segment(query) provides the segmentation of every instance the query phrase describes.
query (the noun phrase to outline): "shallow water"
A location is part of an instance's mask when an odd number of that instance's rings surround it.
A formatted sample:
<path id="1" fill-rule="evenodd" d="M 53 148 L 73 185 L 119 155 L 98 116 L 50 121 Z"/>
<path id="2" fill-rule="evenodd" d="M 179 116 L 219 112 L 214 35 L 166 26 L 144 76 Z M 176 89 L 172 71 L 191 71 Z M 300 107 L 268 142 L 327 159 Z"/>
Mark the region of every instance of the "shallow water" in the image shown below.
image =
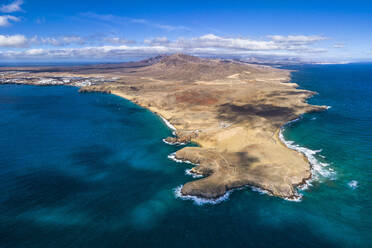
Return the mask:
<path id="1" fill-rule="evenodd" d="M 322 150 L 314 155 L 318 161 L 326 165 L 323 169 L 333 171 L 332 176 L 319 176 L 303 194 L 302 202 L 293 202 L 266 195 L 248 187 L 231 193 L 225 200 L 215 205 L 210 204 L 198 205 L 192 200 L 183 200 L 175 196 L 175 189 L 193 178 L 184 172 L 192 165 L 172 161 L 166 157 L 180 148 L 163 143 L 162 139 L 171 134 L 171 130 L 154 114 L 116 96 L 95 93 L 89 94 L 78 94 L 77 88 L 60 86 L 48 87 L 0 85 L 0 247 L 213 247 L 368 247 L 371 242 L 371 189 L 372 114 L 370 109 L 372 98 L 372 80 L 369 75 L 372 65 L 302 66 L 293 75 L 293 81 L 299 83 L 301 87 L 319 92 L 310 102 L 333 106 L 327 112 L 306 115 L 299 121 L 291 123 L 283 132 L 285 138 L 314 151 Z"/>

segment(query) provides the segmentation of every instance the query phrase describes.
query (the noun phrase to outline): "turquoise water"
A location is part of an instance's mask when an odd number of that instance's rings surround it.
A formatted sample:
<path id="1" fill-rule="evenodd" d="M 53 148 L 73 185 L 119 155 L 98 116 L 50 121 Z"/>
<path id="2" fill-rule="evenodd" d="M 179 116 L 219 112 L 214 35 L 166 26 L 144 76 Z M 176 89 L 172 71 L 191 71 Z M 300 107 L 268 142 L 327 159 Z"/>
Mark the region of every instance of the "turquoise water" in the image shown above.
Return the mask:
<path id="1" fill-rule="evenodd" d="M 293 140 L 297 144 L 319 152 L 314 155 L 324 165 L 321 169 L 330 173 L 325 177 L 320 175 L 303 194 L 302 202 L 293 202 L 262 194 L 249 188 L 232 192 L 227 200 L 215 205 L 211 204 L 198 205 L 190 200 L 184 200 L 175 197 L 174 189 L 192 179 L 184 171 L 192 166 L 168 160 L 167 156 L 180 148 L 164 144 L 161 139 L 171 134 L 170 130 L 152 113 L 116 96 L 95 93 L 89 94 L 78 94 L 77 88 L 60 86 L 48 87 L 0 85 L 0 247 L 347 247 L 369 247 L 371 242 L 371 186 L 372 116 L 370 105 L 372 101 L 372 80 L 369 76 L 372 65 L 299 66 L 293 74 L 293 81 L 299 83 L 301 87 L 319 92 L 310 102 L 333 106 L 326 112 L 306 115 L 299 121 L 290 124 L 283 132 L 287 140 Z"/>

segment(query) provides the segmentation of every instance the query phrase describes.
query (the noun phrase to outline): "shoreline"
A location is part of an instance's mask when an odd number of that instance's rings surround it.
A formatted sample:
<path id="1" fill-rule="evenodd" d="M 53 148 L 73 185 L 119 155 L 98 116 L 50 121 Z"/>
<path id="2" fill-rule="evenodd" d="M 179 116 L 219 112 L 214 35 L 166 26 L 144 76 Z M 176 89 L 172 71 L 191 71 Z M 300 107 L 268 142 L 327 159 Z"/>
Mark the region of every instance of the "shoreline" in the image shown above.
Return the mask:
<path id="1" fill-rule="evenodd" d="M 289 125 L 294 122 L 301 120 L 302 116 L 290 121 L 279 127 L 276 133 L 276 139 L 280 141 L 282 145 L 288 149 L 293 150 L 303 155 L 309 165 L 311 169 L 311 173 L 309 178 L 304 178 L 303 182 L 299 184 L 293 185 L 296 189 L 297 194 L 290 197 L 282 198 L 289 201 L 300 202 L 302 198 L 302 194 L 299 193 L 298 190 L 302 190 L 306 189 L 310 186 L 312 181 L 317 179 L 316 176 L 317 176 L 315 172 L 318 172 L 318 170 L 314 170 L 314 164 L 320 163 L 312 156 L 320 151 L 314 151 L 315 153 L 311 154 L 312 150 L 305 147 L 298 146 L 299 149 L 292 148 L 289 144 L 292 144 L 290 140 L 286 140 L 282 132 Z M 184 185 L 181 185 L 175 188 L 175 193 L 176 197 L 186 200 L 193 200 L 197 205 L 210 204 L 217 204 L 222 202 L 228 199 L 230 195 L 233 191 L 238 190 L 242 188 L 249 187 L 254 191 L 260 192 L 260 194 L 266 194 L 272 197 L 274 194 L 268 190 L 255 185 L 247 184 L 242 186 L 241 186 L 227 190 L 225 194 L 216 198 L 206 198 L 198 196 L 188 195 L 183 195 L 181 191 Z M 131 100 L 123 94 L 119 92 L 107 92 L 122 98 L 150 111 L 161 119 L 164 124 L 171 130 L 174 136 L 177 130 L 175 126 L 173 125 L 159 113 L 151 110 L 151 109 L 136 102 Z M 178 163 L 192 164 L 196 166 L 200 165 L 187 160 L 177 159 L 176 156 L 176 152 L 168 155 L 168 159 L 170 159 Z M 184 174 L 191 176 L 196 179 L 205 177 L 203 175 L 190 172 L 191 169 L 186 169 Z M 168 145 L 187 145 L 187 143 L 172 143 L 165 141 L 165 137 L 162 141 Z M 313 92 L 314 96 L 318 92 Z M 332 107 L 327 106 L 327 110 Z M 310 154 L 305 152 L 310 150 Z M 292 84 L 289 79 L 288 83 Z"/>
<path id="2" fill-rule="evenodd" d="M 302 146 L 298 145 L 295 141 L 285 139 L 283 132 L 288 126 L 295 122 L 301 121 L 302 117 L 301 115 L 301 117 L 294 120 L 290 121 L 281 127 L 279 133 L 279 138 L 285 146 L 302 154 L 303 154 L 306 159 L 310 165 L 312 170 L 311 177 L 307 179 L 305 179 L 305 182 L 297 186 L 297 187 L 306 186 L 306 185 L 311 186 L 311 182 L 320 178 L 318 177 L 320 176 L 328 178 L 335 174 L 333 170 L 325 170 L 324 168 L 329 166 L 329 164 L 320 161 L 314 156 L 322 151 L 322 149 L 316 150 L 312 150 L 309 148 Z"/>

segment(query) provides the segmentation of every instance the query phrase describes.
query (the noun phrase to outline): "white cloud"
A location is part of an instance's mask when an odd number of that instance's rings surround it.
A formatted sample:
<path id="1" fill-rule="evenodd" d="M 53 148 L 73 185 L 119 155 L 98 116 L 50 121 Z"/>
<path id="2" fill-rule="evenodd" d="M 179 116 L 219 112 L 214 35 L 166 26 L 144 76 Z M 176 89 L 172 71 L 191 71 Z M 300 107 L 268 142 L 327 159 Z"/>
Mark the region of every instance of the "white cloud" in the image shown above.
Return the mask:
<path id="1" fill-rule="evenodd" d="M 3 15 L 5 16 L 0 16 L 0 27 L 5 27 L 11 25 L 11 22 L 17 22 L 21 20 L 17 17 L 9 15 Z"/>
<path id="2" fill-rule="evenodd" d="M 124 45 L 120 46 L 97 46 L 77 48 L 46 49 L 28 49 L 21 51 L 8 51 L 0 52 L 0 57 L 5 58 L 42 58 L 46 59 L 51 58 L 63 58 L 96 59 L 104 58 L 117 59 L 130 56 L 134 57 L 168 53 L 171 52 L 182 52 L 175 49 L 169 49 L 165 47 L 157 47 L 135 46 L 129 46 Z"/>
<path id="3" fill-rule="evenodd" d="M 287 36 L 275 35 L 270 35 L 269 38 L 276 42 L 287 43 L 295 43 L 308 44 L 329 39 L 323 36 L 314 35 L 310 36 L 300 35 L 291 35 Z"/>
<path id="4" fill-rule="evenodd" d="M 108 14 L 105 15 L 88 12 L 89 13 L 81 13 L 80 16 L 86 18 L 99 21 L 116 25 L 120 26 L 127 23 L 140 24 L 146 26 L 164 30 L 166 31 L 185 30 L 190 30 L 188 27 L 180 25 L 174 25 L 162 24 L 148 20 L 144 19 L 138 19 L 119 16 Z"/>
<path id="5" fill-rule="evenodd" d="M 246 38 L 240 38 L 220 37 L 213 34 L 208 34 L 203 36 L 189 39 L 179 39 L 173 44 L 179 47 L 190 48 L 218 48 L 240 50 L 273 50 L 278 49 L 278 46 L 272 41 L 254 40 Z"/>
<path id="6" fill-rule="evenodd" d="M 61 46 L 61 48 L 55 49 L 40 49 L 35 48 L 21 51 L 5 51 L 0 54 L 1 57 L 42 58 L 54 58 L 97 59 L 101 58 L 110 59 L 121 59 L 131 57 L 142 57 L 168 53 L 185 53 L 197 55 L 212 55 L 216 56 L 220 55 L 227 56 L 232 55 L 236 56 L 265 55 L 305 56 L 314 54 L 328 52 L 323 48 L 313 47 L 313 44 L 322 40 L 321 36 L 270 36 L 270 38 L 263 40 L 246 38 L 222 37 L 212 34 L 209 34 L 198 37 L 190 38 L 181 38 L 174 40 L 170 40 L 166 37 L 159 37 L 145 40 L 142 44 L 136 44 L 129 42 L 125 39 L 117 37 L 102 37 L 93 39 L 74 36 L 68 36 L 56 38 L 49 37 L 40 39 L 36 37 L 30 38 L 28 44 L 46 44 L 54 46 Z M 80 47 L 71 48 L 63 47 L 71 44 L 75 44 Z M 100 45 L 102 42 L 109 45 Z"/>
<path id="7" fill-rule="evenodd" d="M 21 6 L 23 4 L 23 0 L 17 0 L 13 1 L 13 2 L 9 4 L 5 4 L 1 6 L 0 11 L 6 13 L 10 13 L 15 12 L 22 11 Z"/>
<path id="8" fill-rule="evenodd" d="M 102 45 L 111 44 L 115 45 L 134 44 L 135 42 L 136 41 L 128 40 L 126 39 L 121 37 L 91 36 L 84 37 L 72 35 L 72 36 L 49 37 L 33 37 L 32 40 L 30 38 L 30 43 L 35 44 L 49 45 L 52 46 L 60 47 L 72 45 L 80 45 L 78 46 L 87 45 Z"/>
<path id="9" fill-rule="evenodd" d="M 145 39 L 144 42 L 145 44 L 152 45 L 164 45 L 169 43 L 170 41 L 169 42 L 168 38 L 164 37 L 158 37 L 150 39 Z"/>
<path id="10" fill-rule="evenodd" d="M 26 37 L 22 35 L 10 35 L 12 36 L 6 35 L 0 35 L 0 47 L 24 47 L 28 45 L 28 41 Z"/>
<path id="11" fill-rule="evenodd" d="M 222 37 L 212 34 L 208 34 L 202 36 L 188 39 L 182 38 L 172 42 L 163 37 L 143 41 L 145 44 L 152 45 L 162 45 L 174 48 L 179 48 L 185 50 L 196 50 L 200 52 L 205 51 L 212 51 L 226 53 L 240 53 L 264 51 L 298 51 L 311 53 L 312 52 L 323 52 L 325 49 L 311 47 L 310 45 L 318 41 L 324 40 L 325 38 L 318 36 L 269 36 L 270 40 L 258 40 L 247 38 Z"/>
<path id="12" fill-rule="evenodd" d="M 40 38 L 40 43 L 48 45 L 57 46 L 65 46 L 73 44 L 78 44 L 82 45 L 86 42 L 85 41 L 82 37 L 76 36 L 64 36 L 55 38 L 49 37 L 44 37 Z"/>
<path id="13" fill-rule="evenodd" d="M 44 49 L 29 49 L 24 52 L 26 53 L 24 54 L 33 56 L 38 55 L 43 55 L 45 51 Z"/>
<path id="14" fill-rule="evenodd" d="M 345 44 L 343 43 L 337 43 L 333 45 L 333 48 L 344 48 L 345 46 Z"/>
<path id="15" fill-rule="evenodd" d="M 150 26 L 157 28 L 162 29 L 166 31 L 170 31 L 179 30 L 189 31 L 191 29 L 185 26 L 180 25 L 176 26 L 172 25 L 167 25 L 154 23 L 148 22 L 147 24 Z"/>
<path id="16" fill-rule="evenodd" d="M 36 24 L 41 24 L 45 23 L 46 19 L 45 21 L 45 17 L 40 17 L 42 18 L 37 18 L 35 21 Z"/>
<path id="17" fill-rule="evenodd" d="M 9 4 L 3 4 L 0 8 L 0 12 L 9 13 L 20 11 L 22 11 L 21 7 L 19 7 L 23 4 L 23 0 L 16 0 Z M 2 15 L 4 16 L 0 16 L 0 27 L 5 27 L 11 25 L 12 22 L 18 22 L 21 20 L 18 17 L 10 15 Z"/>
<path id="18" fill-rule="evenodd" d="M 105 37 L 101 40 L 106 43 L 120 45 L 124 44 L 128 44 L 135 43 L 134 41 L 128 40 L 124 38 L 118 37 Z"/>

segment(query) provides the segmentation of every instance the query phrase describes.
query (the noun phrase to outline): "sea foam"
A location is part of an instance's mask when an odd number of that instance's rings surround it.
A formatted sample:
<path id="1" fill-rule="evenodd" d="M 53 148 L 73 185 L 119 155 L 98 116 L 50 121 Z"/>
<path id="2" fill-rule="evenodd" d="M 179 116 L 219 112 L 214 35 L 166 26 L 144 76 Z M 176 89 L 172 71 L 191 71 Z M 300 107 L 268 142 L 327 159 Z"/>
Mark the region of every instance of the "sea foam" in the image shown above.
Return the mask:
<path id="1" fill-rule="evenodd" d="M 329 168 L 329 164 L 324 162 L 319 161 L 316 157 L 316 154 L 320 153 L 323 150 L 312 150 L 308 148 L 300 146 L 293 141 L 287 140 L 284 137 L 283 132 L 288 125 L 296 121 L 300 120 L 300 118 L 299 118 L 289 122 L 280 129 L 279 136 L 280 140 L 289 148 L 293 150 L 297 151 L 305 155 L 309 162 L 311 166 L 312 177 L 308 180 L 305 182 L 307 183 L 298 187 L 300 190 L 304 190 L 308 189 L 309 186 L 311 186 L 311 182 L 320 178 L 321 177 L 326 178 L 335 179 L 335 173 L 332 168 Z M 324 158 L 324 156 L 319 155 L 319 156 Z"/>
<path id="2" fill-rule="evenodd" d="M 172 130 L 173 130 L 173 134 L 175 134 L 176 128 L 167 120 L 161 116 L 159 114 L 160 117 L 166 125 L 166 126 Z"/>
<path id="3" fill-rule="evenodd" d="M 191 200 L 197 205 L 202 205 L 209 204 L 213 205 L 221 203 L 228 200 L 233 191 L 238 191 L 249 188 L 254 192 L 264 195 L 272 196 L 272 195 L 269 191 L 262 189 L 258 187 L 248 185 L 229 190 L 223 195 L 215 199 L 208 199 L 200 197 L 187 195 L 183 195 L 181 192 L 183 185 L 180 185 L 174 189 L 174 193 L 176 198 L 179 198 L 183 200 Z M 296 201 L 300 201 L 302 195 L 293 199 L 287 199 L 285 200 Z"/>
<path id="4" fill-rule="evenodd" d="M 188 175 L 193 177 L 194 178 L 200 178 L 204 176 L 202 175 L 191 172 L 191 169 L 186 169 L 185 171 L 185 175 Z"/>
<path id="5" fill-rule="evenodd" d="M 180 192 L 183 186 L 182 184 L 174 189 L 174 193 L 176 197 L 184 200 L 191 200 L 197 205 L 214 204 L 218 204 L 224 201 L 228 200 L 228 199 L 230 195 L 233 190 L 231 190 L 227 191 L 224 195 L 215 199 L 208 199 L 195 196 L 184 195 Z"/>
<path id="6" fill-rule="evenodd" d="M 198 165 L 200 164 L 192 163 L 192 162 L 187 160 L 183 160 L 177 159 L 175 155 L 176 154 L 175 152 L 170 154 L 169 153 L 168 158 L 178 163 L 185 163 L 194 165 Z"/>
<path id="7" fill-rule="evenodd" d="M 358 182 L 359 181 L 353 180 L 349 182 L 348 185 L 350 188 L 354 190 L 355 189 L 358 187 Z"/>
<path id="8" fill-rule="evenodd" d="M 179 146 L 186 145 L 186 143 L 176 142 L 169 142 L 165 140 L 167 139 L 162 139 L 163 142 L 169 145 L 175 145 Z"/>

